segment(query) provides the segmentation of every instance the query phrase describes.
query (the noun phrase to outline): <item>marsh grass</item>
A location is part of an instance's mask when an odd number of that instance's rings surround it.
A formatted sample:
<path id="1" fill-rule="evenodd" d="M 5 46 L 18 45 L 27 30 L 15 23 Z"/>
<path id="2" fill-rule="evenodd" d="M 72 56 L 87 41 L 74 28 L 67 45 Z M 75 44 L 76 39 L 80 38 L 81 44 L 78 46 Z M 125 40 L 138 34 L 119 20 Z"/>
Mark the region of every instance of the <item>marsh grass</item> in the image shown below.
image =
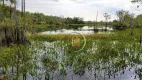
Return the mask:
<path id="1" fill-rule="evenodd" d="M 69 67 L 74 70 L 73 71 L 74 75 L 82 76 L 86 74 L 86 68 L 91 75 L 92 69 L 95 69 L 95 79 L 100 79 L 100 76 L 105 76 L 104 79 L 109 79 L 109 76 L 115 76 L 119 73 L 116 73 L 122 70 L 123 70 L 124 72 L 126 67 L 132 65 L 131 67 L 136 66 L 141 63 L 141 54 L 140 54 L 142 51 L 141 46 L 137 43 L 131 43 L 131 44 L 123 42 L 120 43 L 118 42 L 106 40 L 96 40 L 88 39 L 87 42 L 85 49 L 77 53 L 74 53 L 69 44 L 66 44 L 70 41 L 62 41 L 54 42 L 54 44 L 50 46 L 50 47 L 40 43 L 34 43 L 33 48 L 28 49 L 31 46 L 25 45 L 27 46 L 21 45 L 22 46 L 14 45 L 12 47 L 8 47 L 2 48 L 1 49 L 3 52 L 0 57 L 0 61 L 3 61 L 0 64 L 3 69 L 6 73 L 6 74 L 11 73 L 7 69 L 12 66 L 18 68 L 19 74 L 18 72 L 19 76 L 23 76 L 25 77 L 30 75 L 34 77 L 32 78 L 38 77 L 39 79 L 43 79 L 41 76 L 46 75 L 44 79 L 50 79 L 48 80 L 55 79 L 64 79 L 69 72 L 68 71 L 68 67 Z M 70 54 L 68 50 L 72 50 Z M 39 65 L 40 62 L 44 66 Z M 99 73 L 103 71 L 103 75 Z M 39 73 L 39 70 L 44 71 Z M 55 74 L 59 76 L 54 77 Z M 140 68 L 136 68 L 136 70 L 138 69 Z M 4 59 L 5 62 L 3 62 Z M 20 65 L 22 66 L 17 66 Z"/>
<path id="2" fill-rule="evenodd" d="M 137 28 L 133 30 L 133 35 L 131 35 L 131 29 L 120 31 L 114 31 L 114 33 L 110 34 L 94 34 L 84 35 L 87 39 L 102 40 L 108 40 L 119 41 L 132 42 L 136 42 L 134 41 L 139 42 L 140 38 L 140 37 L 142 34 L 141 30 L 139 29 L 141 28 Z M 33 34 L 35 35 L 31 35 L 30 34 L 29 39 L 33 40 L 44 41 L 54 42 L 53 41 L 63 40 L 72 39 L 72 37 L 80 37 L 80 38 L 82 37 L 78 35 L 68 34 L 44 34 L 46 35 L 38 34 Z"/>
<path id="3" fill-rule="evenodd" d="M 60 79 L 58 80 L 65 79 L 70 73 L 72 77 L 72 80 L 77 80 L 73 78 L 75 75 L 80 77 L 81 78 L 85 78 L 85 74 L 89 79 L 93 78 L 95 80 L 101 79 L 104 80 L 112 78 L 110 79 L 121 78 L 117 75 L 124 75 L 128 68 L 131 74 L 131 70 L 134 70 L 135 72 L 134 76 L 139 76 L 135 78 L 141 79 L 141 72 L 142 54 L 141 56 L 142 50 L 142 46 L 139 42 L 139 37 L 141 33 L 139 29 L 134 29 L 134 34 L 130 36 L 130 30 L 120 31 L 116 31 L 115 34 L 97 34 L 85 35 L 86 39 L 86 43 L 87 43 L 83 50 L 76 52 L 75 51 L 72 47 L 71 41 L 74 36 L 82 39 L 81 36 L 75 35 L 43 35 L 38 34 L 30 35 L 27 37 L 32 41 L 31 44 L 23 45 L 16 45 L 12 44 L 11 46 L 0 47 L 0 59 L 0 70 L 2 70 L 3 74 L 10 75 L 7 77 L 12 78 L 10 77 L 14 75 L 14 79 L 20 79 L 22 75 L 23 79 L 23 80 L 28 77 L 30 76 L 34 79 L 32 80 L 38 79 L 38 80 L 42 79 L 45 80 Z M 13 70 L 9 70 L 11 67 L 16 69 L 15 71 Z"/>
<path id="4" fill-rule="evenodd" d="M 47 41 L 51 42 L 61 40 L 68 40 L 69 38 L 71 41 L 73 37 L 81 38 L 82 40 L 82 36 L 78 35 L 68 34 L 60 34 L 56 35 L 52 34 L 47 35 L 45 34 L 46 35 L 39 34 L 35 34 L 33 35 L 29 35 L 28 38 L 35 41 Z M 91 35 L 85 35 L 85 36 L 88 40 L 89 38 L 94 39 L 104 39 L 108 37 L 109 37 L 109 35 L 103 34 L 93 34 Z"/>

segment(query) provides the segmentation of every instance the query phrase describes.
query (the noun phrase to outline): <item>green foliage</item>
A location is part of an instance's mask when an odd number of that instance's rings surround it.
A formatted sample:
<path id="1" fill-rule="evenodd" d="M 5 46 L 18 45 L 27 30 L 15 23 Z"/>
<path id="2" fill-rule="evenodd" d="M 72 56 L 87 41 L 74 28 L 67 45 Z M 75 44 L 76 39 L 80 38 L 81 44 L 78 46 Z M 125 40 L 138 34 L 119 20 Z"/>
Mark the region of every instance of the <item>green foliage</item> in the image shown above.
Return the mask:
<path id="1" fill-rule="evenodd" d="M 37 25 L 41 24 L 39 25 L 43 24 L 47 24 L 51 26 L 52 27 L 56 27 L 51 29 L 55 30 L 56 29 L 54 28 L 59 29 L 59 27 L 57 26 L 63 26 L 61 27 L 60 28 L 60 29 L 63 28 L 72 28 L 72 27 L 68 25 L 75 24 L 84 24 L 83 18 L 76 17 L 72 18 L 67 17 L 67 18 L 62 17 L 52 16 L 45 15 L 41 13 L 31 13 L 31 15 L 33 15 L 35 19 L 35 23 L 36 25 L 39 24 Z"/>
<path id="2" fill-rule="evenodd" d="M 128 28 L 128 24 L 127 24 L 123 22 L 114 21 L 113 24 L 113 29 L 118 30 L 124 30 Z"/>
<path id="3" fill-rule="evenodd" d="M 118 21 L 116 20 L 113 21 L 113 28 L 117 30 L 124 30 L 125 29 L 134 27 L 135 19 L 133 18 L 134 16 L 134 14 L 130 14 L 129 11 L 119 10 L 121 11 L 116 12 L 117 18 L 118 16 Z"/>
<path id="4" fill-rule="evenodd" d="M 137 24 L 136 22 L 137 26 L 138 27 L 142 27 L 142 15 L 141 14 L 136 17 L 136 20 Z"/>

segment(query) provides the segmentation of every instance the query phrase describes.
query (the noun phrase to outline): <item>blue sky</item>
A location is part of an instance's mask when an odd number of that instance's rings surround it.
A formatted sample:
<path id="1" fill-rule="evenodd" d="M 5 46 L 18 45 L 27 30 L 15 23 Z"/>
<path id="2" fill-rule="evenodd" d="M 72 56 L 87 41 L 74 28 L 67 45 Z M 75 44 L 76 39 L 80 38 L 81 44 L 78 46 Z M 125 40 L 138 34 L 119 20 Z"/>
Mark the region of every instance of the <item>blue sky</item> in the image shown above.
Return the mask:
<path id="1" fill-rule="evenodd" d="M 26 11 L 34 12 L 38 12 L 43 13 L 46 15 L 62 16 L 67 17 L 81 17 L 85 19 L 83 20 L 89 20 L 94 21 L 96 17 L 97 12 L 97 10 L 99 14 L 98 17 L 98 21 L 103 20 L 104 20 L 103 14 L 106 13 L 110 14 L 111 16 L 111 20 L 116 19 L 117 19 L 116 12 L 117 11 L 123 9 L 123 10 L 127 10 L 131 12 L 132 12 L 137 15 L 141 13 L 142 13 L 142 11 L 140 11 L 136 10 L 136 4 L 132 4 L 130 1 L 132 0 L 26 0 Z M 142 8 L 140 9 L 138 10 L 142 10 Z M 20 3 L 19 4 L 20 6 Z"/>

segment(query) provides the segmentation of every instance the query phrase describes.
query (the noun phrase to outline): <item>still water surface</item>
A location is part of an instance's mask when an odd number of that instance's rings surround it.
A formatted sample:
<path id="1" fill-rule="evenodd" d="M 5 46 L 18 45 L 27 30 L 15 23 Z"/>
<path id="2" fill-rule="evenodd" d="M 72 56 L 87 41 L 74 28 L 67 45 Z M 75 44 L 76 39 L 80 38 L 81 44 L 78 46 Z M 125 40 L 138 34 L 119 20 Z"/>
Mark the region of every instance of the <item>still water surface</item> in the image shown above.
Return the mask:
<path id="1" fill-rule="evenodd" d="M 94 27 L 90 27 L 92 26 L 88 27 L 90 26 L 84 26 L 84 27 L 77 29 L 79 30 L 75 30 L 71 29 L 73 30 L 64 29 L 53 31 L 47 31 L 40 33 L 43 34 L 70 34 L 74 32 L 76 32 L 82 34 L 94 34 L 94 33 L 93 29 L 94 31 Z M 107 30 L 107 32 L 103 31 L 101 31 L 105 29 L 105 27 L 101 27 L 99 28 L 95 28 L 98 29 L 98 32 L 94 32 L 100 34 L 109 34 L 111 30 L 112 32 L 113 29 L 109 27 L 107 27 L 108 32 Z"/>

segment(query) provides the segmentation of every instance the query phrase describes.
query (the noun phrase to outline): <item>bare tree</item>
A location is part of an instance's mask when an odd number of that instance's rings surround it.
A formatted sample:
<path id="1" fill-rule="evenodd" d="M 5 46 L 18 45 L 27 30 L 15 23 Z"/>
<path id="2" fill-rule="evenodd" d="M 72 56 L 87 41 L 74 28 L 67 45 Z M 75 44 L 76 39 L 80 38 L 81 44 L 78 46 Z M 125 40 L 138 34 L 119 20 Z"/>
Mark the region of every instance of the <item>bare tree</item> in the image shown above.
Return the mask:
<path id="1" fill-rule="evenodd" d="M 108 21 L 111 17 L 108 13 L 104 13 L 105 21 L 105 32 L 107 30 L 108 22 Z"/>
<path id="2" fill-rule="evenodd" d="M 97 22 L 98 16 L 98 11 L 97 11 L 95 24 L 94 29 L 94 34 L 97 30 L 96 31 L 97 26 Z"/>
<path id="3" fill-rule="evenodd" d="M 118 19 L 120 22 L 124 20 L 125 15 L 129 13 L 129 11 L 119 10 L 121 11 L 117 11 L 116 14 L 118 18 Z"/>

